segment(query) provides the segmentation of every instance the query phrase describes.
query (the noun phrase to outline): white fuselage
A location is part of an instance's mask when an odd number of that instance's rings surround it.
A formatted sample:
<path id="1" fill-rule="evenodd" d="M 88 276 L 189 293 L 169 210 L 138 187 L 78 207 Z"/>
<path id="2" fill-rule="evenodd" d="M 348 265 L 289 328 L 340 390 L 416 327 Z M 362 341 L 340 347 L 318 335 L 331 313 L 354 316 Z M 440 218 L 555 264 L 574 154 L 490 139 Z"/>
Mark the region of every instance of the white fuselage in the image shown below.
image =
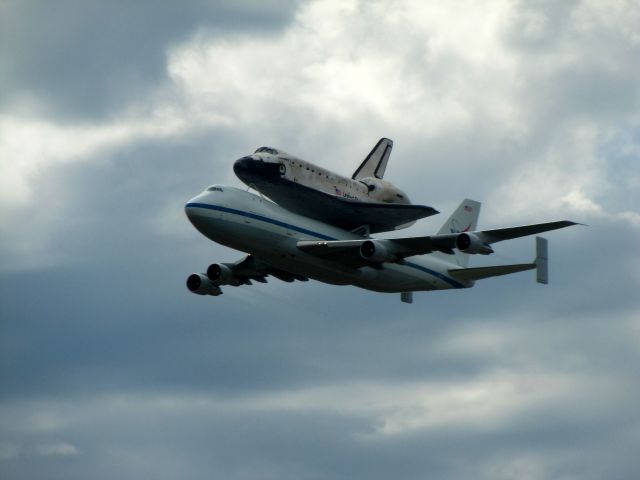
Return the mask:
<path id="1" fill-rule="evenodd" d="M 371 177 L 360 180 L 355 180 L 337 174 L 312 163 L 305 161 L 287 154 L 275 158 L 264 155 L 264 161 L 276 161 L 283 165 L 282 177 L 294 183 L 299 183 L 326 193 L 351 200 L 366 202 L 379 202 L 405 204 L 411 203 L 407 195 L 388 181 Z"/>
<path id="2" fill-rule="evenodd" d="M 260 191 L 263 181 L 271 181 L 274 174 L 282 180 L 305 186 L 314 190 L 349 200 L 365 202 L 379 202 L 397 204 L 412 204 L 405 193 L 390 182 L 379 178 L 369 177 L 356 180 L 342 176 L 324 168 L 279 150 L 264 147 L 253 154 L 238 160 L 234 166 L 235 173 L 244 182 Z M 278 167 L 270 170 L 269 166 Z"/>
<path id="3" fill-rule="evenodd" d="M 402 292 L 470 287 L 474 282 L 461 282 L 452 278 L 447 271 L 458 266 L 436 255 L 425 255 L 408 258 L 398 263 L 386 263 L 354 268 L 338 259 L 330 260 L 306 253 L 297 248 L 297 242 L 304 240 L 338 240 L 363 239 L 359 235 L 291 212 L 260 196 L 230 186 L 212 186 L 188 202 L 185 208 L 188 218 L 201 233 L 217 243 L 251 254 L 275 267 L 306 277 L 332 284 L 357 286 L 365 289 L 382 292 Z"/>

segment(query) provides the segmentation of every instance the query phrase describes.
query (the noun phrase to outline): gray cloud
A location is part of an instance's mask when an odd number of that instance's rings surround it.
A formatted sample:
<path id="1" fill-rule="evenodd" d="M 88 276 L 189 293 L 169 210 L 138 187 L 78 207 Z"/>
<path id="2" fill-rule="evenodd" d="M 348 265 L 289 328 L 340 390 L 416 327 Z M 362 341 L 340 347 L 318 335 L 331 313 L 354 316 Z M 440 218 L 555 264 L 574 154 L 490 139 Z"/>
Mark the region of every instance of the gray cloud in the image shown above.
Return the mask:
<path id="1" fill-rule="evenodd" d="M 0 108 L 10 106 L 24 96 L 33 96 L 45 102 L 49 115 L 58 119 L 91 118 L 117 115 L 156 85 L 166 81 L 166 51 L 173 43 L 183 41 L 200 28 L 220 36 L 227 35 L 235 31 L 268 34 L 284 27 L 292 18 L 297 2 L 256 2 L 249 0 L 232 3 L 221 1 L 159 2 L 147 1 L 133 3 L 124 1 L 105 2 L 95 1 L 82 2 L 66 1 L 57 2 L 54 9 L 47 1 L 36 0 L 27 2 L 5 2 L 0 22 L 0 52 L 3 74 Z"/>
<path id="2" fill-rule="evenodd" d="M 638 46 L 610 28 L 618 7 L 592 29 L 574 26 L 591 10 L 580 3 L 509 9 L 490 49 L 513 62 L 513 77 L 505 83 L 500 66 L 456 49 L 464 32 L 452 17 L 445 32 L 430 23 L 428 49 L 409 21 L 397 39 L 412 38 L 411 48 L 400 64 L 410 86 L 432 79 L 439 94 L 420 93 L 425 109 L 399 102 L 393 77 L 384 83 L 391 107 L 360 105 L 357 90 L 336 102 L 332 73 L 321 70 L 336 61 L 344 75 L 335 89 L 370 88 L 355 67 L 395 57 L 367 35 L 374 20 L 388 39 L 397 31 L 372 6 L 335 14 L 335 5 L 311 16 L 311 4 L 253 8 L 249 2 L 232 11 L 215 4 L 143 6 L 89 4 L 76 13 L 66 3 L 45 22 L 39 3 L 10 4 L 0 45 L 14 53 L 3 55 L 4 114 L 22 118 L 13 101 L 28 90 L 48 107 L 35 120 L 84 127 L 88 118 L 99 133 L 120 126 L 109 121 L 141 99 L 186 118 L 185 127 L 132 134 L 72 152 L 73 161 L 45 162 L 26 174 L 31 195 L 4 208 L 0 241 L 0 471 L 3 478 L 141 478 L 212 478 L 424 478 L 425 471 L 435 478 L 630 478 L 637 476 L 638 418 L 638 257 L 637 183 L 638 173 L 637 70 L 625 63 Z M 528 273 L 481 282 L 472 290 L 417 294 L 413 307 L 401 305 L 397 296 L 318 284 L 270 284 L 227 289 L 221 298 L 196 298 L 184 288 L 185 277 L 215 261 L 233 261 L 242 254 L 213 244 L 193 230 L 183 214 L 183 204 L 209 183 L 237 184 L 230 162 L 263 143 L 271 143 L 349 174 L 381 133 L 397 140 L 388 176 L 418 200 L 444 212 L 413 227 L 410 233 L 434 232 L 460 196 L 486 200 L 481 225 L 494 226 L 567 217 L 591 225 L 551 233 L 551 286 L 539 287 Z M 184 84 L 166 75 L 171 52 L 191 52 L 204 73 L 211 44 L 215 63 L 252 74 L 251 55 L 262 55 L 280 53 L 275 79 L 263 71 L 266 90 L 240 92 L 224 78 L 206 83 L 222 90 L 197 93 L 198 73 L 184 73 Z M 531 240 L 500 243 L 497 254 L 474 264 L 520 262 L 534 255 Z M 286 97 L 279 75 L 293 51 L 301 55 Z M 612 70 L 589 52 L 597 36 L 621 68 Z M 226 120 L 198 123 L 191 101 Z M 310 30 L 328 18 L 342 48 L 334 51 L 332 36 Z M 92 84 L 97 98 L 71 101 L 73 91 Z M 166 120 L 126 115 L 123 128 Z M 54 149 L 73 140 L 74 129 L 51 136 Z M 293 47 L 315 48 L 319 38 L 325 57 L 305 56 Z M 577 206 L 561 198 L 572 189 L 584 193 Z M 69 66 L 75 57 L 90 67 L 73 73 Z M 318 96 L 314 105 L 295 95 L 302 90 Z M 295 76 L 312 67 L 322 81 Z M 515 113 L 502 117 L 497 105 L 504 101 Z M 69 39 L 98 32 L 80 46 Z M 128 19 L 115 25 L 100 21 L 118 15 Z M 323 110 L 325 102 L 352 113 Z M 115 71 L 109 80 L 99 78 L 108 66 Z M 573 51 L 570 62 L 553 55 Z M 436 8 L 424 21 L 444 15 Z M 519 195 L 525 210 L 513 206 Z"/>

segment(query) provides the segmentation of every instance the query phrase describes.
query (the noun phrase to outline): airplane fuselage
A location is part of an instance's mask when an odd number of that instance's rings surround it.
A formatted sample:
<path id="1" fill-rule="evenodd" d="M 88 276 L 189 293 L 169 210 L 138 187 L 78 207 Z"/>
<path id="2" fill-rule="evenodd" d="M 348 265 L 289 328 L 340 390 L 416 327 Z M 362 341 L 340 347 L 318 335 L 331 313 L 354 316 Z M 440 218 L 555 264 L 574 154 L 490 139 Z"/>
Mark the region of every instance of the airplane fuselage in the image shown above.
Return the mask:
<path id="1" fill-rule="evenodd" d="M 364 227 L 373 233 L 402 229 L 414 224 L 415 220 L 439 213 L 431 207 L 422 205 L 413 205 L 405 193 L 383 177 L 392 143 L 383 137 L 350 179 L 277 149 L 269 147 L 260 147 L 252 154 L 236 160 L 233 168 L 239 179 L 277 204 L 291 212 L 348 230 Z"/>
<path id="2" fill-rule="evenodd" d="M 336 285 L 349 285 L 380 292 L 403 292 L 472 287 L 474 281 L 462 281 L 452 278 L 448 271 L 458 266 L 435 255 L 424 255 L 407 258 L 396 263 L 373 263 L 369 266 L 356 268 L 338 260 L 330 260 L 303 252 L 297 245 L 299 241 L 312 240 L 360 240 L 364 238 L 350 231 L 293 213 L 264 198 L 238 188 L 214 185 L 188 202 L 185 208 L 189 220 L 202 234 L 215 242 L 253 255 L 261 260 L 297 275 Z"/>
<path id="3" fill-rule="evenodd" d="M 282 151 L 267 147 L 262 147 L 253 154 L 237 160 L 234 164 L 234 172 L 245 183 L 255 188 L 266 195 L 276 197 L 276 201 L 287 192 L 286 188 L 291 188 L 292 184 L 298 184 L 314 190 L 349 200 L 364 202 L 380 202 L 396 204 L 411 204 L 410 200 L 405 193 L 387 181 L 373 177 L 368 177 L 358 180 L 346 177 Z"/>

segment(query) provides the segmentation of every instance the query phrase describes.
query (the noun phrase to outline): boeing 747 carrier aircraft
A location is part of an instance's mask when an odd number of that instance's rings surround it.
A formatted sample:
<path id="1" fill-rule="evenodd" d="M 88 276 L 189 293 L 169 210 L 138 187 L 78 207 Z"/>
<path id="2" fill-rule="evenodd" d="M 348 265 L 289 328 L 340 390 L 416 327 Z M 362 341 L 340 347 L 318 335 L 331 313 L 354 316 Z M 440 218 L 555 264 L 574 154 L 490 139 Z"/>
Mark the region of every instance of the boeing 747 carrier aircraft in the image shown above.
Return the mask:
<path id="1" fill-rule="evenodd" d="M 488 230 L 476 230 L 481 203 L 465 199 L 435 235 L 399 238 L 371 238 L 366 229 L 349 230 L 292 212 L 262 197 L 234 187 L 213 185 L 187 203 L 185 208 L 187 217 L 197 230 L 213 241 L 248 254 L 234 263 L 214 263 L 203 273 L 194 273 L 187 278 L 187 288 L 195 294 L 216 296 L 222 293 L 221 286 L 251 285 L 252 281 L 266 282 L 266 277 L 271 276 L 287 282 L 312 279 L 334 285 L 350 285 L 379 292 L 398 292 L 405 303 L 412 303 L 412 292 L 442 289 L 471 288 L 476 280 L 528 270 L 536 269 L 538 282 L 547 284 L 547 241 L 538 236 L 535 261 L 527 263 L 482 267 L 468 267 L 469 255 L 487 255 L 493 253 L 493 243 L 575 225 L 571 220 Z"/>

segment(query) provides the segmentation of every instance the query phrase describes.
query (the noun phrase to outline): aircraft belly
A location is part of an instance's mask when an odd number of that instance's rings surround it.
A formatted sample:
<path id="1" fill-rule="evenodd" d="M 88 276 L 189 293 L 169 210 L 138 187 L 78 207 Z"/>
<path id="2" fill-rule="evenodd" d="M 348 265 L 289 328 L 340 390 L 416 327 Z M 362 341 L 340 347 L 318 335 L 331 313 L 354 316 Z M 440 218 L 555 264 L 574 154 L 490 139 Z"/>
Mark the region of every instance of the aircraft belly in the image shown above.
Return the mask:
<path id="1" fill-rule="evenodd" d="M 375 270 L 375 273 L 362 277 L 353 285 L 366 289 L 381 292 L 393 293 L 409 291 L 426 291 L 459 288 L 465 288 L 467 285 L 462 284 L 452 279 L 436 265 L 431 265 L 427 266 L 411 262 L 404 264 L 385 263 L 381 269 Z"/>
<path id="2" fill-rule="evenodd" d="M 420 278 L 414 275 L 409 270 L 393 268 L 389 265 L 384 265 L 382 270 L 375 270 L 375 273 L 365 276 L 353 285 L 366 289 L 381 292 L 392 292 L 413 291 L 428 290 L 432 289 L 431 285 Z"/>
<path id="3" fill-rule="evenodd" d="M 258 220 L 247 219 L 235 214 L 207 210 L 201 214 L 192 217 L 197 229 L 207 237 L 215 242 L 237 250 L 252 254 L 275 267 L 303 276 L 327 283 L 339 285 L 350 285 L 360 274 L 357 270 L 337 263 L 326 261 L 300 251 L 296 246 L 300 235 L 281 227 L 266 224 Z"/>

